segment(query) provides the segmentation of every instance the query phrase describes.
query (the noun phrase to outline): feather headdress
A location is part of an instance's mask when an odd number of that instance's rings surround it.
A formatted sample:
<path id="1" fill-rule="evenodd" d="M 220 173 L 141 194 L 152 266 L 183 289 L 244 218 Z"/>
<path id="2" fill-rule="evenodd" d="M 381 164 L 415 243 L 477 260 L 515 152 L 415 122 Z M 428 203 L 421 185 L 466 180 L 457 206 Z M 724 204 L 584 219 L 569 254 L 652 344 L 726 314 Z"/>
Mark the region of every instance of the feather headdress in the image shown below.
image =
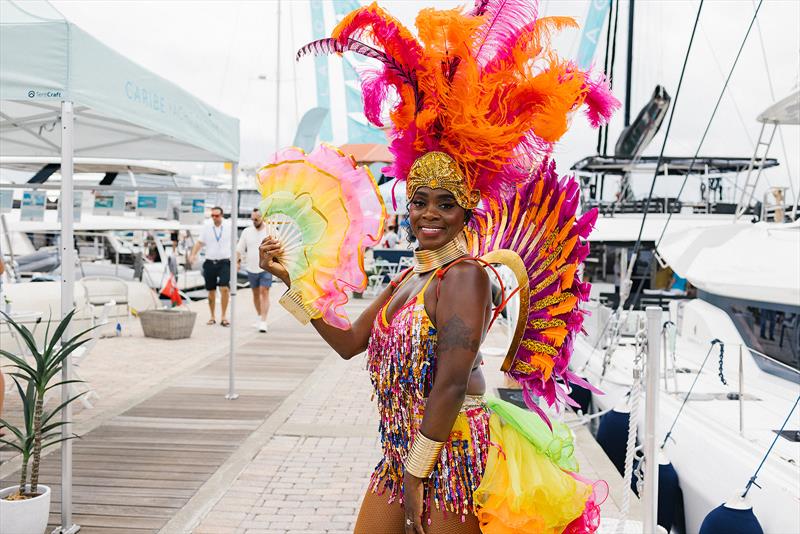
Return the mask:
<path id="1" fill-rule="evenodd" d="M 314 41 L 298 51 L 298 58 L 306 54 L 355 52 L 380 61 L 382 65 L 361 75 L 366 118 L 377 126 L 383 126 L 382 113 L 388 108 L 392 128 L 390 150 L 396 159 L 384 172 L 403 181 L 417 158 L 430 151 L 442 151 L 457 161 L 469 189 L 478 189 L 483 197 L 500 198 L 526 179 L 530 170 L 550 154 L 553 145 L 567 130 L 569 115 L 585 105 L 589 121 L 596 126 L 607 120 L 619 103 L 613 98 L 603 77 L 593 78 L 570 61 L 561 59 L 549 47 L 551 33 L 576 24 L 571 18 L 557 17 L 538 18 L 535 0 L 478 0 L 471 11 L 424 9 L 416 16 L 417 37 L 375 3 L 352 12 L 338 24 L 330 38 Z"/>

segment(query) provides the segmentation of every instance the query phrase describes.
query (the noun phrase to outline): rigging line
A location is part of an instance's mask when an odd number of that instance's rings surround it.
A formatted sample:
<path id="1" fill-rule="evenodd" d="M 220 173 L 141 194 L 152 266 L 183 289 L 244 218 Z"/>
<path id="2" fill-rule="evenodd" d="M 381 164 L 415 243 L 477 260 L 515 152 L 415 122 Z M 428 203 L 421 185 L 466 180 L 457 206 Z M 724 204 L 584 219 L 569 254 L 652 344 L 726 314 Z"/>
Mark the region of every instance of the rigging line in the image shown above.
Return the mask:
<path id="1" fill-rule="evenodd" d="M 678 410 L 669 429 L 665 435 L 659 449 L 663 450 L 670 439 L 681 414 L 692 393 L 713 350 L 718 343 L 720 347 L 720 361 L 721 363 L 724 352 L 724 343 L 719 339 L 715 338 L 711 342 L 709 349 L 701 365 Z"/>
<path id="2" fill-rule="evenodd" d="M 230 40 L 228 51 L 226 56 L 225 65 L 219 91 L 219 100 L 221 101 L 224 95 L 224 91 L 226 87 L 227 78 L 233 46 L 234 46 L 236 40 L 235 38 Z M 238 36 L 240 32 L 238 30 L 242 6 L 242 2 L 238 2 L 236 14 L 234 21 L 234 35 Z"/>
<path id="3" fill-rule="evenodd" d="M 757 34 L 759 38 L 760 47 L 764 63 L 764 67 L 767 75 L 767 80 L 771 98 L 773 103 L 777 100 L 775 93 L 770 69 L 762 32 L 759 20 L 756 24 Z M 785 166 L 789 185 L 794 199 L 794 205 L 797 201 L 797 196 L 794 187 L 790 167 L 788 164 L 789 160 L 783 135 L 783 131 L 782 128 L 778 127 L 778 135 L 784 158 L 787 163 Z M 755 0 L 752 0 L 753 5 L 755 5 Z"/>
<path id="4" fill-rule="evenodd" d="M 612 45 L 612 49 L 609 73 L 609 89 L 613 88 L 614 69 L 615 63 L 618 24 L 619 4 L 619 0 L 616 0 Z M 606 127 L 606 133 L 603 144 L 603 154 L 606 155 L 608 146 L 608 127 Z"/>
<path id="5" fill-rule="evenodd" d="M 675 200 L 680 198 L 701 149 L 720 104 L 723 96 L 737 64 L 744 46 L 756 20 L 759 11 L 764 1 L 760 0 L 756 8 L 747 31 L 742 41 L 738 51 L 719 96 L 716 103 L 713 111 L 690 164 Z M 672 213 L 669 213 L 656 244 L 656 249 L 661 242 L 672 217 Z"/>
<path id="6" fill-rule="evenodd" d="M 730 98 L 740 123 L 749 141 L 751 150 L 755 150 L 755 143 L 747 127 L 740 109 L 733 93 L 730 93 Z M 700 30 L 708 47 L 716 67 L 721 77 L 724 77 L 724 73 L 713 47 L 710 38 L 701 26 Z"/>
<path id="7" fill-rule="evenodd" d="M 777 441 L 781 436 L 792 414 L 800 401 L 800 394 L 797 398 L 780 429 L 776 434 L 775 438 L 762 459 L 758 467 L 751 478 L 750 478 L 742 495 L 742 498 L 746 497 L 750 489 L 754 485 L 760 487 L 755 481 L 759 472 L 763 466 Z"/>
<path id="8" fill-rule="evenodd" d="M 684 59 L 672 108 L 659 154 L 655 167 L 653 177 L 647 199 L 645 205 L 642 220 L 633 251 L 632 262 L 635 263 L 637 254 L 641 245 L 641 240 L 655 185 L 659 172 L 674 117 L 683 83 L 686 69 L 692 48 L 704 2 L 704 0 L 700 0 L 697 11 L 692 31 Z"/>
<path id="9" fill-rule="evenodd" d="M 293 5 L 295 4 L 289 4 L 289 18 L 290 38 L 291 48 L 293 51 L 296 47 L 294 28 Z M 295 83 L 294 86 L 294 124 L 296 129 L 299 122 L 298 93 L 299 84 Z M 293 80 L 297 80 L 297 61 L 292 61 Z"/>
<path id="10" fill-rule="evenodd" d="M 604 57 L 604 74 L 608 77 L 609 66 L 610 38 L 611 38 L 612 22 L 613 0 L 608 0 L 609 7 L 608 14 L 608 19 L 606 37 L 606 41 Z M 598 136 L 596 152 L 599 156 L 601 153 L 603 136 L 607 135 L 608 125 L 607 123 L 598 129 Z M 609 84 L 611 89 L 611 81 L 609 77 Z M 602 155 L 606 155 L 604 152 Z"/>
<path id="11" fill-rule="evenodd" d="M 709 130 L 718 109 L 723 96 L 737 64 L 744 46 L 756 20 L 759 10 L 763 4 L 763 0 L 759 0 L 759 4 L 756 8 L 747 31 L 742 41 L 738 51 L 716 103 L 694 155 L 685 175 L 682 183 L 675 200 L 679 200 L 684 190 L 690 175 Z M 654 247 L 657 250 L 671 221 L 673 212 L 668 209 L 669 213 Z M 631 308 L 641 294 L 644 284 L 639 284 L 631 302 Z M 648 196 L 639 237 L 641 236 L 651 197 Z M 658 173 L 658 163 L 651 186 L 650 193 L 652 195 L 655 179 Z M 655 256 L 653 253 L 650 258 L 648 264 L 648 271 L 652 266 Z M 640 247 L 640 237 L 636 243 L 636 247 Z M 634 255 L 638 249 L 634 248 Z M 672 114 L 670 117 L 670 124 L 672 119 Z M 670 130 L 668 125 L 667 133 Z M 675 109 L 673 105 L 673 114 Z M 661 159 L 659 155 L 659 164 Z"/>

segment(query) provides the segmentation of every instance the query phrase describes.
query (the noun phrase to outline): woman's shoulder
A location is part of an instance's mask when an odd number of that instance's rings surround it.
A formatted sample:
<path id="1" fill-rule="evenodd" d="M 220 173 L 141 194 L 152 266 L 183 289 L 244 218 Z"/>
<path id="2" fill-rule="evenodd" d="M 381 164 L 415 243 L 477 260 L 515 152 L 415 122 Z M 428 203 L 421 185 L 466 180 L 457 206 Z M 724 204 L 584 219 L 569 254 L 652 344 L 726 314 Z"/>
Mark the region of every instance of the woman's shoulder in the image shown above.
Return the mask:
<path id="1" fill-rule="evenodd" d="M 456 288 L 461 288 L 470 287 L 478 289 L 484 286 L 489 288 L 489 277 L 482 264 L 473 259 L 464 259 L 450 266 L 441 276 L 442 284 Z"/>

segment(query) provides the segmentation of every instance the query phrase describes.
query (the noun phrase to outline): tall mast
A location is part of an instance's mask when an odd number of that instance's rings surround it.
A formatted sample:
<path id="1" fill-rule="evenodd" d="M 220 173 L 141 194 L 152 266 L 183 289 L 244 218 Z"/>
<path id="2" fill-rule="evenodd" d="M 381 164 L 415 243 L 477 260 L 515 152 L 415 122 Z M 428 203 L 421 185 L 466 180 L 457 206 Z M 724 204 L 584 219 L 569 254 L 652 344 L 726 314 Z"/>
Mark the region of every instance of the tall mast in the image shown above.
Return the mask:
<path id="1" fill-rule="evenodd" d="M 634 22 L 634 8 L 635 0 L 629 0 L 628 27 L 627 57 L 626 78 L 625 104 L 624 113 L 624 127 L 630 126 L 631 95 L 632 75 L 633 38 Z"/>
<path id="2" fill-rule="evenodd" d="M 280 79 L 281 51 L 281 2 L 278 0 L 277 5 L 277 28 L 276 51 L 276 77 L 275 81 L 276 85 L 276 106 L 275 129 L 275 152 L 277 153 L 280 148 L 280 93 L 281 83 Z"/>

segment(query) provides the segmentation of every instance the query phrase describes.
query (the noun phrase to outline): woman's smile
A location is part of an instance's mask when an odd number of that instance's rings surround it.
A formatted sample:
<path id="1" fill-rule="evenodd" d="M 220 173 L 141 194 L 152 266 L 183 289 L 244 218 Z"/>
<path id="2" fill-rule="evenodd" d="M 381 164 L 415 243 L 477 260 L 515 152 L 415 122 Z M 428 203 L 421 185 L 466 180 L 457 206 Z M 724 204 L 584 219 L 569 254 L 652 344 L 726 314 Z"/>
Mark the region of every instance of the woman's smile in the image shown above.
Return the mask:
<path id="1" fill-rule="evenodd" d="M 432 189 L 428 187 L 419 187 L 409 203 L 410 221 L 415 234 L 419 241 L 420 249 L 434 250 L 443 246 L 452 240 L 464 228 L 465 214 L 464 209 L 458 205 L 452 193 L 445 189 Z"/>

